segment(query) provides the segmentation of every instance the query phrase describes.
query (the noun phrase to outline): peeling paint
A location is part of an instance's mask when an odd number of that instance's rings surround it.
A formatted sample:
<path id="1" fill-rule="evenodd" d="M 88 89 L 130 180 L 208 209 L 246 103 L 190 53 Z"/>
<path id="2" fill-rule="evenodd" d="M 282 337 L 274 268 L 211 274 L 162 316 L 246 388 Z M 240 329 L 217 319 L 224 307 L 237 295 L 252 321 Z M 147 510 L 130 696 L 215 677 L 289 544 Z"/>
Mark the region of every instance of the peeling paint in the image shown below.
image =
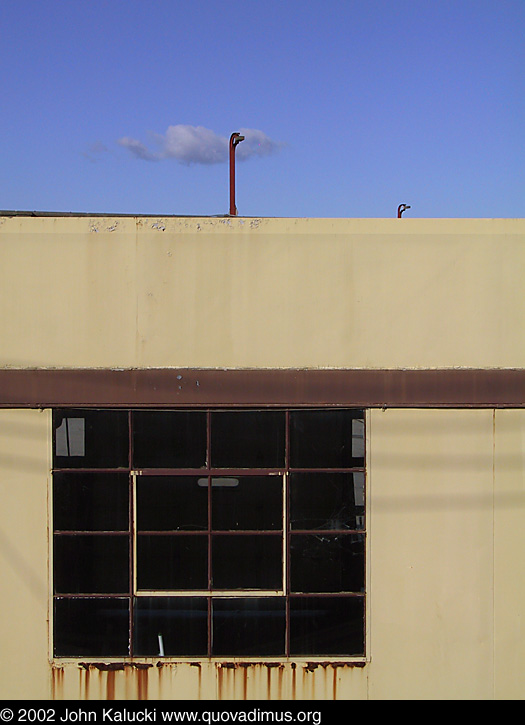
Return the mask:
<path id="1" fill-rule="evenodd" d="M 88 671 L 94 669 L 101 671 L 112 671 L 123 670 L 127 667 L 139 667 L 135 664 L 117 663 L 88 663 L 80 662 L 78 666 Z"/>

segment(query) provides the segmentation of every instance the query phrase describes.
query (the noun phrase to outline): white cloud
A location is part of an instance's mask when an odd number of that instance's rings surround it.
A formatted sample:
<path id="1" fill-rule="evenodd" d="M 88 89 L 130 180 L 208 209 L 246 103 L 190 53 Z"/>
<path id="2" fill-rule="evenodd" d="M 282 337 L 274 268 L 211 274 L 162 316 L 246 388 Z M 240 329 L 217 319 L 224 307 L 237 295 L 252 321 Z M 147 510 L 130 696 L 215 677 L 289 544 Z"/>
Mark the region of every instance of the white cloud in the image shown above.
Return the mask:
<path id="1" fill-rule="evenodd" d="M 163 156 L 170 158 L 174 158 L 183 163 L 189 164 L 193 163 L 208 164 L 222 163 L 228 159 L 228 141 L 225 137 L 221 137 L 211 130 L 204 127 L 178 124 L 180 125 L 169 126 L 164 137 L 159 137 L 163 150 Z"/>
<path id="2" fill-rule="evenodd" d="M 241 135 L 245 136 L 245 140 L 238 145 L 236 151 L 236 157 L 243 160 L 256 156 L 267 156 L 278 152 L 284 145 L 283 143 L 274 141 L 263 132 L 256 129 L 250 129 L 242 128 L 238 131 Z"/>
<path id="3" fill-rule="evenodd" d="M 138 140 L 128 137 L 124 137 L 117 140 L 117 143 L 130 151 L 130 153 L 136 157 L 144 160 L 153 161 L 159 160 L 159 156 L 153 153 L 143 144 Z"/>
<path id="4" fill-rule="evenodd" d="M 145 160 L 157 160 L 173 158 L 184 164 L 201 164 L 208 165 L 227 162 L 229 149 L 229 137 L 221 136 L 213 131 L 202 126 L 195 126 L 179 124 L 170 126 L 164 135 L 159 134 L 155 135 L 155 139 L 160 148 L 160 152 L 154 153 L 138 140 L 128 137 L 121 138 L 118 143 L 129 150 L 135 157 Z M 237 146 L 236 157 L 240 160 L 246 160 L 253 157 L 267 156 L 280 150 L 283 144 L 272 140 L 262 131 L 255 129 L 240 129 L 239 131 L 246 139 Z"/>

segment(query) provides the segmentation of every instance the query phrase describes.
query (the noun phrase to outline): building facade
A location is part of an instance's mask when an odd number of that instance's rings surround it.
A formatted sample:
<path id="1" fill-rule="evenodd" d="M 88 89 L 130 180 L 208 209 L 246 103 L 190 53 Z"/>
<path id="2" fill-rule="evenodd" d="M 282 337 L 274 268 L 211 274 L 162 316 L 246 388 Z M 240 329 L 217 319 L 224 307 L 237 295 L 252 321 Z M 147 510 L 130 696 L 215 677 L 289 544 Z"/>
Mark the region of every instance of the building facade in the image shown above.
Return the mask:
<path id="1" fill-rule="evenodd" d="M 523 579 L 525 483 L 525 221 L 508 219 L 302 219 L 151 217 L 3 213 L 0 219 L 0 483 L 4 505 L 0 513 L 2 697 L 25 699 L 517 699 L 525 692 L 525 584 Z"/>

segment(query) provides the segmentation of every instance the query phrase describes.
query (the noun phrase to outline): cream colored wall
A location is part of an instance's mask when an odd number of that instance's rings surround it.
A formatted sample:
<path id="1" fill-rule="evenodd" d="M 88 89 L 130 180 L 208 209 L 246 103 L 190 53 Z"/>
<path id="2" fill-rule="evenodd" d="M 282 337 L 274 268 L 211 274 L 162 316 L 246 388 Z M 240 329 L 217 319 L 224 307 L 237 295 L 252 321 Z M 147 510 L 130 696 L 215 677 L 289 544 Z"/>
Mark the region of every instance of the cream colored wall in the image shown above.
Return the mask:
<path id="1" fill-rule="evenodd" d="M 0 367 L 374 367 L 523 367 L 525 363 L 525 295 L 521 292 L 525 270 L 525 220 L 480 219 L 299 219 L 76 217 L 0 217 Z"/>
<path id="2" fill-rule="evenodd" d="M 525 580 L 524 572 L 525 539 L 525 410 L 497 410 L 495 416 L 495 470 L 494 557 L 494 614 L 495 618 L 494 635 L 495 688 L 497 696 L 503 699 L 525 698 Z"/>
<path id="3" fill-rule="evenodd" d="M 0 416 L 0 482 L 3 504 L 0 510 L 0 554 L 2 561 L 0 640 L 0 698 L 109 699 L 113 698 L 192 699 L 365 699 L 523 699 L 525 691 L 525 649 L 522 624 L 525 620 L 524 543 L 523 511 L 525 506 L 525 410 L 372 410 L 368 426 L 369 646 L 370 661 L 363 667 L 310 666 L 304 661 L 284 662 L 277 666 L 222 667 L 220 663 L 176 664 L 140 669 L 129 664 L 119 670 L 58 661 L 52 670 L 48 665 L 48 579 L 47 490 L 50 461 L 50 411 L 0 411 Z"/>
<path id="4" fill-rule="evenodd" d="M 62 217 L 58 218 L 0 217 L 0 367 L 419 367 L 525 367 L 524 220 L 358 220 Z M 525 691 L 525 588 L 520 573 L 523 567 L 525 484 L 525 410 L 372 410 L 369 429 L 369 663 L 363 668 L 293 665 L 222 668 L 216 663 L 112 670 L 48 664 L 48 481 L 50 465 L 50 412 L 0 410 L 0 553 L 2 570 L 0 636 L 0 697 L 6 699 L 143 697 L 162 698 L 422 698 L 522 698 Z"/>
<path id="5" fill-rule="evenodd" d="M 370 430 L 370 508 L 371 604 L 370 627 L 371 634 L 370 697 L 374 699 L 411 698 L 483 699 L 493 697 L 494 659 L 493 651 L 494 613 L 493 410 L 378 410 L 372 411 Z"/>
<path id="6" fill-rule="evenodd" d="M 49 642 L 48 631 L 49 574 L 48 569 L 48 490 L 51 448 L 50 443 L 51 421 L 50 411 L 26 410 L 0 410 L 0 629 L 0 699 L 36 699 L 49 697 L 49 686 L 51 679 L 48 657 Z"/>

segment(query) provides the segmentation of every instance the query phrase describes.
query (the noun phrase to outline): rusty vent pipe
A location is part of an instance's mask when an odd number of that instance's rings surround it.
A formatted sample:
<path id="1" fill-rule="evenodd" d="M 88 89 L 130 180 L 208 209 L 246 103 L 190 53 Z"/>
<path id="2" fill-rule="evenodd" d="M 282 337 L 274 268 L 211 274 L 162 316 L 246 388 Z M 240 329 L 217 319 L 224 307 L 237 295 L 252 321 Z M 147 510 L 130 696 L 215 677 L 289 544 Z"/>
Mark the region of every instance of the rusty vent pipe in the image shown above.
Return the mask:
<path id="1" fill-rule="evenodd" d="M 238 133 L 232 133 L 230 138 L 229 149 L 230 182 L 230 206 L 229 215 L 237 215 L 237 210 L 235 202 L 235 147 L 246 138 Z"/>
<path id="2" fill-rule="evenodd" d="M 411 208 L 409 205 L 404 204 L 400 204 L 398 207 L 397 214 L 397 218 L 401 218 L 404 211 Z"/>

